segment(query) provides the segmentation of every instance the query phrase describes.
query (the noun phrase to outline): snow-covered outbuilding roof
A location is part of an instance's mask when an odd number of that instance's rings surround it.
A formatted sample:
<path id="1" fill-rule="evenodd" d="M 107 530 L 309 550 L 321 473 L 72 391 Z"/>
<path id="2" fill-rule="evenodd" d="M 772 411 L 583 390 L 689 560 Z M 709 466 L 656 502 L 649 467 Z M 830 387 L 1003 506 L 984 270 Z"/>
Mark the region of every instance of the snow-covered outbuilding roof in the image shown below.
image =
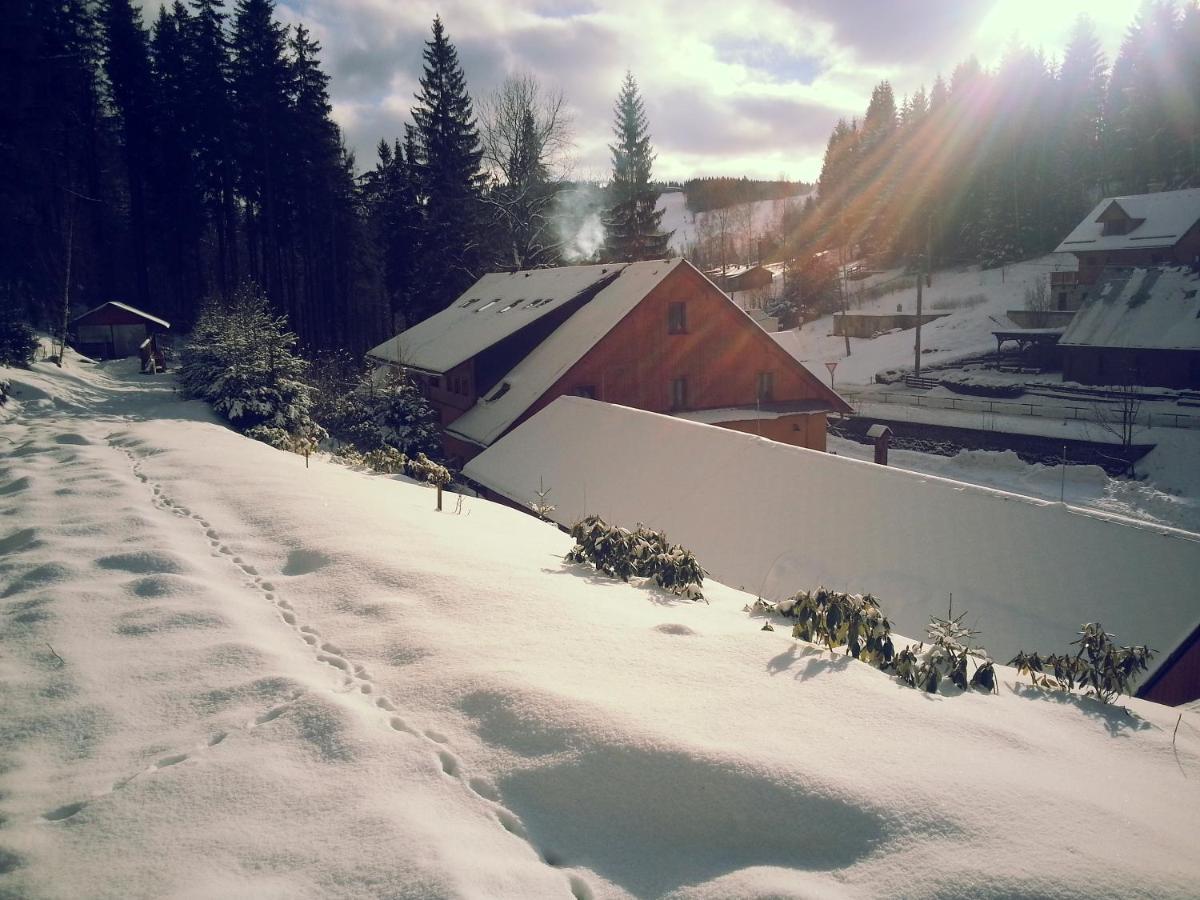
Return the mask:
<path id="1" fill-rule="evenodd" d="M 1151 665 L 1157 668 L 1200 624 L 1195 582 L 1200 568 L 1200 535 L 765 440 L 749 434 L 585 399 L 562 396 L 468 463 L 463 472 L 473 480 L 523 505 L 549 487 L 554 520 L 566 526 L 592 512 L 620 525 L 648 524 L 691 549 L 716 580 L 775 600 L 818 585 L 877 595 L 898 633 L 919 640 L 931 615 L 945 616 L 953 594 L 953 613 L 967 612 L 966 624 L 980 631 L 978 642 L 1002 663 L 1021 650 L 1045 652 L 1068 648 L 1082 623 L 1098 621 L 1123 644 L 1147 644 L 1160 652 Z"/>
<path id="2" fill-rule="evenodd" d="M 431 372 L 444 373 L 557 309 L 621 269 L 623 264 L 578 266 L 486 274 L 447 308 L 370 350 L 368 356 L 382 361 L 409 366 Z"/>
<path id="3" fill-rule="evenodd" d="M 1200 219 L 1200 188 L 1118 197 L 1104 198 L 1063 240 L 1054 252 L 1077 252 L 1169 247 L 1174 246 Z M 1104 234 L 1104 219 L 1120 216 L 1131 220 L 1129 230 L 1122 234 Z"/>
<path id="4" fill-rule="evenodd" d="M 513 368 L 491 391 L 448 427 L 448 432 L 480 446 L 488 446 L 502 434 L 568 370 L 607 334 L 658 284 L 684 260 L 676 259 L 630 263 L 619 267 L 619 273 L 592 299 L 570 317 Z M 583 267 L 605 268 L 611 273 L 614 267 Z"/>
<path id="5" fill-rule="evenodd" d="M 1200 349 L 1200 276 L 1189 267 L 1108 269 L 1100 279 L 1097 292 L 1075 315 L 1059 342 L 1059 346 L 1083 346 L 1137 349 Z"/>
<path id="6" fill-rule="evenodd" d="M 127 304 L 117 301 L 109 301 L 84 313 L 72 320 L 72 324 L 80 322 L 107 308 L 115 308 L 131 314 L 166 329 L 170 329 L 170 323 L 160 318 Z"/>

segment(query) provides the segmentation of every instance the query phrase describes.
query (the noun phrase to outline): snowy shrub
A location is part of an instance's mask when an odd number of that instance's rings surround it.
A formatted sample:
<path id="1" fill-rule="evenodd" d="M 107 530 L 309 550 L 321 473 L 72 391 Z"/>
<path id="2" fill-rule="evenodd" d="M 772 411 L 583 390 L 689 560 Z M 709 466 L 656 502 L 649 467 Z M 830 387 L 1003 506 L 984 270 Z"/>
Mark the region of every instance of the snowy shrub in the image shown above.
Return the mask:
<path id="1" fill-rule="evenodd" d="M 991 692 L 996 690 L 994 667 L 986 652 L 971 645 L 971 639 L 977 634 L 961 624 L 965 613 L 958 617 L 943 619 L 934 616 L 926 629 L 931 643 L 927 648 L 922 644 L 906 647 L 897 658 L 892 670 L 903 682 L 931 693 L 937 693 L 945 679 L 964 692 L 970 687 Z M 968 670 L 972 665 L 974 669 L 968 680 Z"/>
<path id="2" fill-rule="evenodd" d="M 38 346 L 38 341 L 31 327 L 16 316 L 16 310 L 6 304 L 0 312 L 0 366 L 8 367 L 12 366 L 27 368 L 32 362 Z"/>
<path id="3" fill-rule="evenodd" d="M 322 357 L 314 367 L 313 381 L 317 388 L 314 414 L 336 440 L 351 444 L 361 452 L 392 448 L 410 457 L 422 453 L 438 459 L 441 449 L 437 416 L 425 398 L 404 373 L 391 367 L 374 370 L 364 367 L 361 362 L 340 355 Z"/>
<path id="4" fill-rule="evenodd" d="M 890 623 L 883 612 L 879 601 L 871 595 L 855 595 L 819 587 L 813 591 L 800 592 L 775 604 L 758 598 L 748 612 L 775 614 L 794 620 L 793 637 L 824 646 L 830 651 L 845 646 L 847 655 L 893 674 L 906 684 L 936 693 L 945 679 L 960 689 L 995 690 L 994 667 L 984 651 L 969 645 L 974 633 L 962 625 L 962 616 L 952 619 L 933 618 L 927 629 L 931 644 L 910 645 L 897 652 L 892 641 Z M 972 665 L 975 671 L 967 678 Z"/>
<path id="5" fill-rule="evenodd" d="M 391 447 L 382 447 L 358 456 L 362 463 L 374 471 L 383 474 L 403 474 L 409 462 L 408 458 L 401 452 Z"/>
<path id="6" fill-rule="evenodd" d="M 848 594 L 819 587 L 815 591 L 800 592 L 774 605 L 760 599 L 755 606 L 760 610 L 774 612 L 796 621 L 793 627 L 793 637 L 813 643 L 822 644 L 831 650 L 844 646 L 848 655 L 881 668 L 890 662 L 894 654 L 889 621 L 883 614 L 878 600 L 871 595 Z"/>
<path id="7" fill-rule="evenodd" d="M 265 443 L 276 449 L 292 452 L 293 448 L 292 436 L 284 429 L 263 425 L 256 425 L 245 432 L 246 436 L 258 441 Z"/>
<path id="8" fill-rule="evenodd" d="M 8 379 L 0 377 L 0 406 L 3 406 L 7 402 L 11 388 L 11 383 Z"/>
<path id="9" fill-rule="evenodd" d="M 409 459 L 408 464 L 409 473 L 415 478 L 435 486 L 445 486 L 451 484 L 452 476 L 449 469 L 431 460 L 423 453 L 419 453 L 416 459 Z"/>
<path id="10" fill-rule="evenodd" d="M 1076 653 L 1053 654 L 1043 657 L 1036 653 L 1020 652 L 1008 663 L 1029 676 L 1035 685 L 1047 689 L 1072 691 L 1078 688 L 1106 703 L 1110 703 L 1120 694 L 1131 694 L 1130 688 L 1137 675 L 1145 671 L 1155 652 L 1145 646 L 1118 646 L 1111 641 L 1112 635 L 1105 632 L 1099 623 L 1086 623 L 1081 626 L 1080 638 L 1071 645 L 1080 647 Z"/>
<path id="11" fill-rule="evenodd" d="M 293 353 L 297 337 L 286 330 L 286 319 L 272 314 L 265 296 L 255 285 L 247 284 L 240 287 L 228 304 L 210 303 L 203 311 L 184 350 L 178 378 L 186 395 L 209 402 L 215 411 L 239 430 L 247 431 L 258 426 L 284 431 L 298 442 L 320 441 L 325 433 L 311 418 L 312 390 L 304 381 L 305 362 Z"/>
<path id="12" fill-rule="evenodd" d="M 565 558 L 570 562 L 591 564 L 602 573 L 626 581 L 634 577 L 648 578 L 664 589 L 697 601 L 704 599 L 701 590 L 705 573 L 692 552 L 681 546 L 670 544 L 665 534 L 640 525 L 634 530 L 608 525 L 597 515 L 591 515 L 573 525 L 570 533 L 576 542 Z"/>

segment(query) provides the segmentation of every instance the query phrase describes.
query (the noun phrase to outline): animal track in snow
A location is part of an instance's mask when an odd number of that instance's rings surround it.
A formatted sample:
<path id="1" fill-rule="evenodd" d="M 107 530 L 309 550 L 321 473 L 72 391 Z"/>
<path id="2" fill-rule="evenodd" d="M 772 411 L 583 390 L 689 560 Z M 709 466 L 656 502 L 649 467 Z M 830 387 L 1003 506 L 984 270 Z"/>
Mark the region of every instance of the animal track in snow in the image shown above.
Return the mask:
<path id="1" fill-rule="evenodd" d="M 376 699 L 375 703 L 377 707 L 386 711 L 395 711 L 396 707 L 388 698 L 380 696 Z"/>
<path id="2" fill-rule="evenodd" d="M 449 741 L 448 737 L 441 733 L 435 730 L 426 730 L 424 733 L 426 737 L 435 742 L 441 744 L 447 744 Z"/>

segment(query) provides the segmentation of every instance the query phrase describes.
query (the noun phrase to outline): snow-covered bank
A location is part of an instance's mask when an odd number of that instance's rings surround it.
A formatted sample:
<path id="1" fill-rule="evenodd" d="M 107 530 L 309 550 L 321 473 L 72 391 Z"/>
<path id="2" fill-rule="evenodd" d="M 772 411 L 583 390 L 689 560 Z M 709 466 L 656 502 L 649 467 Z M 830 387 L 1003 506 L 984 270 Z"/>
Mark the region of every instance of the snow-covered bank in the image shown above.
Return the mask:
<path id="1" fill-rule="evenodd" d="M 765 632 L 742 612 L 746 594 L 707 583 L 708 606 L 604 579 L 561 563 L 570 539 L 526 515 L 471 498 L 435 514 L 431 492 L 400 478 L 373 476 L 275 451 L 219 427 L 199 404 L 178 402 L 169 383 L 118 364 L 95 370 L 77 363 L 11 373 L 19 396 L 0 412 L 0 616 L 0 895 L 23 897 L 338 897 L 877 896 L 1193 896 L 1200 869 L 1193 842 L 1200 820 L 1200 723 L 1187 713 L 1172 744 L 1176 712 L 1133 700 L 1134 718 L 1091 702 L 1015 689 L 1008 669 L 998 696 L 930 697 L 847 659 Z"/>

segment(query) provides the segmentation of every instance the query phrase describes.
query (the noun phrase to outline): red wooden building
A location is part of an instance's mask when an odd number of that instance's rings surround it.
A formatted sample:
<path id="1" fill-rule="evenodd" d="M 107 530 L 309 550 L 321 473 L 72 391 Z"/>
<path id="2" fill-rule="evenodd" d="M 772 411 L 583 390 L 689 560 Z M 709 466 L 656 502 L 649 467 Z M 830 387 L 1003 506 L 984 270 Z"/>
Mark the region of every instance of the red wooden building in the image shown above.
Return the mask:
<path id="1" fill-rule="evenodd" d="M 824 450 L 826 414 L 851 411 L 847 403 L 787 353 L 708 279 L 682 258 L 633 263 L 556 268 L 485 275 L 448 308 L 369 351 L 371 359 L 405 368 L 421 387 L 441 417 L 448 456 L 467 461 L 559 396 L 576 395 L 715 424 L 800 446 Z"/>
<path id="2" fill-rule="evenodd" d="M 171 326 L 166 321 L 129 305 L 114 301 L 103 304 L 72 320 L 69 327 L 75 338 L 73 345 L 82 354 L 101 359 L 118 358 L 136 355 L 144 341 L 151 336 L 167 332 Z"/>

